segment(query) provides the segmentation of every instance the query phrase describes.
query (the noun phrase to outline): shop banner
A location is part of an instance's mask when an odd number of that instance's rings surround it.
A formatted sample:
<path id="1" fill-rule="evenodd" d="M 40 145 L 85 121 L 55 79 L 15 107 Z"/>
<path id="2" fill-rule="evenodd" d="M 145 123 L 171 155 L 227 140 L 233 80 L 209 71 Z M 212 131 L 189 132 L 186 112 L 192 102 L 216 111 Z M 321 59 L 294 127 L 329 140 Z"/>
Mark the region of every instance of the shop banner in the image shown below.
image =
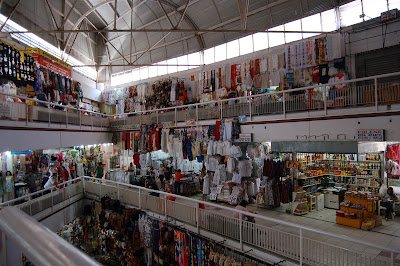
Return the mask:
<path id="1" fill-rule="evenodd" d="M 29 151 L 11 151 L 11 154 L 14 155 L 19 155 L 32 154 L 32 151 L 28 150 Z"/>
<path id="2" fill-rule="evenodd" d="M 299 162 L 295 161 L 286 161 L 286 167 L 289 168 L 294 169 L 298 169 L 299 165 Z"/>
<path id="3" fill-rule="evenodd" d="M 50 69 L 65 76 L 71 77 L 71 66 L 63 61 L 52 55 L 38 48 L 27 47 L 25 51 L 29 54 L 31 54 L 35 61 L 41 65 Z"/>
<path id="4" fill-rule="evenodd" d="M 239 134 L 239 137 L 238 142 L 251 142 L 252 140 L 252 135 L 251 133 L 248 133 L 244 134 Z"/>
<path id="5" fill-rule="evenodd" d="M 384 130 L 358 130 L 357 133 L 357 140 L 360 141 L 384 141 Z"/>
<path id="6" fill-rule="evenodd" d="M 45 67 L 58 73 L 68 77 L 71 77 L 71 70 L 64 67 L 55 63 L 54 63 L 48 59 L 42 56 L 37 54 L 33 54 L 32 57 L 34 58 L 35 62 L 39 63 L 40 65 Z"/>

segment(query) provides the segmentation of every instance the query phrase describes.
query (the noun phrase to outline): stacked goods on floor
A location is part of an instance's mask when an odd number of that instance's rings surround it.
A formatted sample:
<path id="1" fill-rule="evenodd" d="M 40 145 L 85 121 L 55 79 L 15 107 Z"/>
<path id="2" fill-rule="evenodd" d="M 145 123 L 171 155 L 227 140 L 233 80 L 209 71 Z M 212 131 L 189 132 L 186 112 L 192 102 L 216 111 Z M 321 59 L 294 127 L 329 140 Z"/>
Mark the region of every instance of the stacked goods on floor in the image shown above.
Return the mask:
<path id="1" fill-rule="evenodd" d="M 336 222 L 339 224 L 345 225 L 357 228 L 362 228 L 362 224 L 364 229 L 372 229 L 375 225 L 375 220 L 380 219 L 373 214 L 375 214 L 377 197 L 372 197 L 371 193 L 359 192 L 346 192 L 344 200 L 340 205 L 340 211 L 336 211 Z"/>

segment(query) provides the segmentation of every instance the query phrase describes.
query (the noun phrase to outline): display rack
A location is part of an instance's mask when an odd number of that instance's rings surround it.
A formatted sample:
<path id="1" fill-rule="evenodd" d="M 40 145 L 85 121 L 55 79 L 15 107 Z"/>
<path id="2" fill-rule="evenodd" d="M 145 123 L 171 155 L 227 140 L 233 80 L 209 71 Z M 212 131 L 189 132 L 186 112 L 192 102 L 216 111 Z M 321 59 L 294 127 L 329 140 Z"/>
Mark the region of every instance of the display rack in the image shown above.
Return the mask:
<path id="1" fill-rule="evenodd" d="M 305 191 L 301 191 L 299 192 L 292 192 L 292 214 L 299 215 L 303 215 L 307 213 L 307 207 L 308 203 L 306 195 L 307 192 Z"/>
<path id="2" fill-rule="evenodd" d="M 336 220 L 337 224 L 340 224 L 357 228 L 361 228 L 362 223 L 369 218 L 370 218 L 374 215 L 376 207 L 375 200 L 373 199 L 364 199 L 349 197 L 345 197 L 344 200 L 347 201 L 351 202 L 353 204 L 359 204 L 363 205 L 366 209 L 360 209 L 344 206 L 340 206 L 340 210 L 346 213 L 351 213 L 355 214 L 357 218 L 352 218 L 336 216 Z"/>
<path id="3" fill-rule="evenodd" d="M 375 192 L 379 189 L 383 174 L 382 173 L 382 154 L 367 154 L 358 156 L 358 159 L 366 159 L 364 160 L 357 160 L 357 154 L 304 154 L 299 156 L 299 162 L 298 185 L 308 189 L 311 187 L 321 185 L 321 177 L 328 177 L 329 179 L 328 183 L 340 186 L 347 186 L 352 189 L 365 190 Z"/>

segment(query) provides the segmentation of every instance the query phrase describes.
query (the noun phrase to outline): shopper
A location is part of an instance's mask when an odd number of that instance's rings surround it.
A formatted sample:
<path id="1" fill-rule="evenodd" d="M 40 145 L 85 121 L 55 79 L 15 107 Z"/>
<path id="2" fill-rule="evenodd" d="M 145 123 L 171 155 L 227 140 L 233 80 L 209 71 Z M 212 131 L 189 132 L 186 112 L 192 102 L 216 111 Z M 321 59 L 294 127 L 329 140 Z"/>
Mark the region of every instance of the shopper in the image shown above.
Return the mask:
<path id="1" fill-rule="evenodd" d="M 134 181 L 135 175 L 134 176 L 135 169 L 132 162 L 131 162 L 129 167 L 128 168 L 129 176 L 129 180 L 130 184 L 134 184 L 135 180 Z"/>
<path id="2" fill-rule="evenodd" d="M 28 177 L 27 175 L 26 181 L 28 188 L 31 194 L 32 193 L 36 192 L 36 174 L 33 173 L 33 171 L 29 171 L 31 172 L 28 172 Z"/>
<path id="3" fill-rule="evenodd" d="M 386 208 L 385 218 L 387 222 L 391 214 L 392 214 L 394 218 L 395 214 L 393 211 L 393 202 L 397 202 L 399 201 L 398 197 L 394 193 L 393 187 L 388 187 L 387 191 L 381 199 L 382 200 L 380 204 L 382 206 Z"/>
<path id="4" fill-rule="evenodd" d="M 65 182 L 69 181 L 69 173 L 65 166 L 62 166 L 62 181 Z M 67 185 L 68 184 L 64 185 L 67 186 Z"/>
<path id="5" fill-rule="evenodd" d="M 180 169 L 178 169 L 175 173 L 175 182 L 174 184 L 175 194 L 179 194 L 178 195 L 181 193 L 180 186 L 181 186 L 181 182 L 182 174 Z"/>
<path id="6" fill-rule="evenodd" d="M 246 208 L 247 204 L 247 202 L 243 200 L 239 205 L 235 207 L 236 210 L 245 211 L 243 212 L 248 212 L 252 213 L 257 214 L 257 212 L 252 211 Z M 255 223 L 255 218 L 251 216 L 245 215 L 242 214 L 242 220 L 246 220 L 244 219 L 247 218 L 247 221 L 254 223 Z M 236 212 L 234 214 L 234 218 L 238 219 L 240 218 L 240 214 Z"/>
<path id="7" fill-rule="evenodd" d="M 96 174 L 96 178 L 102 179 L 104 174 L 104 169 L 102 165 L 102 163 L 99 163 L 98 167 L 97 165 Z"/>
<path id="8" fill-rule="evenodd" d="M 44 189 L 47 189 L 54 186 L 57 187 L 57 173 L 53 173 L 52 176 L 50 176 L 48 180 L 44 186 Z M 50 190 L 46 191 L 45 190 L 44 194 L 50 193 Z"/>
<path id="9" fill-rule="evenodd" d="M 147 177 L 145 181 L 145 186 L 146 188 L 155 190 L 159 190 L 158 186 L 157 185 L 154 177 Z M 159 193 L 153 192 L 148 193 L 152 196 L 154 196 L 159 197 Z"/>

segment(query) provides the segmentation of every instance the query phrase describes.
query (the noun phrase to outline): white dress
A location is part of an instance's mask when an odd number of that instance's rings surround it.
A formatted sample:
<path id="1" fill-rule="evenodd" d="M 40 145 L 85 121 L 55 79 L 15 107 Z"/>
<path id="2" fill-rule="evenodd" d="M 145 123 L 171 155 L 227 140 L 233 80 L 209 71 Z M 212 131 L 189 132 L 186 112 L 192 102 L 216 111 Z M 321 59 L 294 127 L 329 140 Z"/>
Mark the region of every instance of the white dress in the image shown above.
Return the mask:
<path id="1" fill-rule="evenodd" d="M 210 194 L 210 179 L 208 174 L 207 173 L 204 177 L 203 188 L 203 195 L 207 195 Z"/>

